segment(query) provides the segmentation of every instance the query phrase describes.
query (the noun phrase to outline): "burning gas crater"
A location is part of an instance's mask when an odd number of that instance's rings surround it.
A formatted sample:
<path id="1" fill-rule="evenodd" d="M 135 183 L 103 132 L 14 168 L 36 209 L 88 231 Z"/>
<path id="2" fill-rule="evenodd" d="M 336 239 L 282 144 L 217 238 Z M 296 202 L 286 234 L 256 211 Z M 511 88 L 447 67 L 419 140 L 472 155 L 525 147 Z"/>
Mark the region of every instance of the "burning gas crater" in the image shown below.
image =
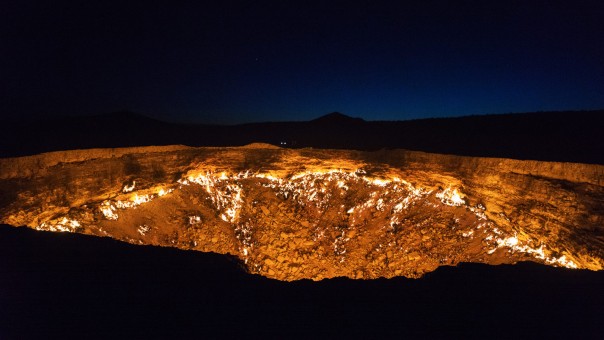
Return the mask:
<path id="1" fill-rule="evenodd" d="M 179 146 L 65 151 L 11 159 L 0 159 L 0 219 L 1 223 L 59 232 L 73 232 L 109 237 L 129 243 L 176 247 L 181 249 L 235 255 L 253 273 L 281 280 L 320 279 L 342 276 L 367 279 L 398 276 L 419 277 L 441 266 L 453 266 L 463 262 L 506 264 L 528 261 L 568 268 L 603 270 L 604 264 L 602 200 L 604 196 L 603 167 L 598 165 L 510 160 L 430 154 L 401 150 L 366 152 L 351 150 L 283 149 L 261 143 L 243 147 L 225 148 L 194 148 Z"/>
<path id="2" fill-rule="evenodd" d="M 351 171 L 330 169 L 323 171 L 307 171 L 291 175 L 277 175 L 273 173 L 253 173 L 248 171 L 231 174 L 224 172 L 202 171 L 191 172 L 172 184 L 137 190 L 136 181 L 126 184 L 117 198 L 99 202 L 97 208 L 106 221 L 119 221 L 121 214 L 129 212 L 160 198 L 164 199 L 180 193 L 186 188 L 200 188 L 206 201 L 215 211 L 216 216 L 233 231 L 236 241 L 236 254 L 254 271 L 270 276 L 278 276 L 279 262 L 270 258 L 277 256 L 264 254 L 267 250 L 258 234 L 264 232 L 256 226 L 260 219 L 265 226 L 282 228 L 287 219 L 272 212 L 264 202 L 267 190 L 276 200 L 296 211 L 294 215 L 303 219 L 294 223 L 307 230 L 299 236 L 302 240 L 287 242 L 285 246 L 301 247 L 328 244 L 336 264 L 355 260 L 350 258 L 351 249 L 370 248 L 369 253 L 385 253 L 389 263 L 397 263 L 396 258 L 421 262 L 426 255 L 432 261 L 451 263 L 464 260 L 488 261 L 488 256 L 512 256 L 518 259 L 531 259 L 551 265 L 572 268 L 581 268 L 572 259 L 572 254 L 557 254 L 545 244 L 539 243 L 519 227 L 504 231 L 489 220 L 482 205 L 470 206 L 459 188 L 451 187 L 432 189 L 417 187 L 401 178 L 373 178 L 362 169 Z M 68 214 L 40 224 L 38 230 L 73 232 L 103 224 L 92 221 L 81 221 Z M 186 215 L 187 228 L 203 228 L 207 225 L 220 223 L 198 214 Z M 473 248 L 473 255 L 464 258 L 459 249 L 451 246 L 439 251 L 434 243 L 439 241 L 466 244 L 460 248 Z M 142 224 L 136 228 L 140 238 L 137 243 L 145 243 L 144 238 L 153 231 L 153 226 Z M 420 236 L 419 242 L 405 242 L 405 228 L 415 231 L 409 238 Z M 451 248 L 457 256 L 456 260 L 433 258 L 438 257 L 450 258 L 455 255 L 446 253 Z M 199 237 L 193 237 L 194 248 L 205 241 Z M 392 271 L 395 275 L 406 274 L 397 270 L 396 264 Z M 371 237 L 366 235 L 370 228 L 376 229 Z M 443 226 L 442 220 L 449 216 L 453 217 Z M 282 233 L 276 238 L 291 237 Z M 317 252 L 316 258 L 326 257 Z M 131 243 L 137 240 L 127 238 Z M 440 224 L 437 228 L 431 224 Z M 300 274 L 296 278 L 307 276 Z"/>

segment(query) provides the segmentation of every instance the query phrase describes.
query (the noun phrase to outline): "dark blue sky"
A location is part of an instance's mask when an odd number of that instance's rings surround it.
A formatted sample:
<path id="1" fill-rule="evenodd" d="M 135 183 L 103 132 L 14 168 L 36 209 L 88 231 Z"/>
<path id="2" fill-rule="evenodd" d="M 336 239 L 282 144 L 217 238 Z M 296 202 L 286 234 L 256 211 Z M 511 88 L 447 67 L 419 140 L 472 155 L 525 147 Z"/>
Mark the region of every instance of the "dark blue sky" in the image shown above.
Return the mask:
<path id="1" fill-rule="evenodd" d="M 127 109 L 165 120 L 194 122 L 233 123 L 273 120 L 308 120 L 335 110 L 370 120 L 387 120 L 494 113 L 604 108 L 604 5 L 602 1 L 419 1 L 413 5 L 379 4 L 375 1 L 359 2 L 302 2 L 296 6 L 294 1 L 206 4 L 202 1 L 160 3 L 147 0 L 141 4 L 106 1 L 22 1 L 3 1 L 0 7 L 0 91 L 0 111 L 3 116 L 34 117 L 57 115 L 97 114 Z"/>

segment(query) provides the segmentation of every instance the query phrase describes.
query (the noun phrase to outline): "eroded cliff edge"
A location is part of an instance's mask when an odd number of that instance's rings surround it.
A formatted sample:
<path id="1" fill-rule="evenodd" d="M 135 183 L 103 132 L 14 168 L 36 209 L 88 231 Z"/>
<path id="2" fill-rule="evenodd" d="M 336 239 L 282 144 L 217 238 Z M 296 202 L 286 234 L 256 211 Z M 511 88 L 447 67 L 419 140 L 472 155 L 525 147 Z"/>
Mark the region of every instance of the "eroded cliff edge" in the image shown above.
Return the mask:
<path id="1" fill-rule="evenodd" d="M 399 150 L 371 152 L 309 149 L 284 149 L 261 144 L 244 147 L 220 148 L 195 148 L 180 146 L 77 150 L 0 160 L 0 222 L 44 230 L 77 232 L 110 237 L 137 244 L 151 244 L 210 252 L 229 253 L 239 257 L 251 272 L 282 280 L 313 279 L 340 276 L 367 278 L 401 276 L 418 277 L 442 265 L 454 265 L 460 262 L 507 263 L 529 260 L 556 266 L 601 270 L 604 264 L 604 166 L 595 165 L 451 156 Z"/>

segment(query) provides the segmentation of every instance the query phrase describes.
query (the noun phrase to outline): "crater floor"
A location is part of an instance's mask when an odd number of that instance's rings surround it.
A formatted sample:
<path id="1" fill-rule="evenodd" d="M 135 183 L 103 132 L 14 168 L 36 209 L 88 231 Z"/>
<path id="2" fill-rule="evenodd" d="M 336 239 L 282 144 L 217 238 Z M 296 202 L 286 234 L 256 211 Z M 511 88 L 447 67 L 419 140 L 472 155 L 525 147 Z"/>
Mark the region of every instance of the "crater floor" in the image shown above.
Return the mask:
<path id="1" fill-rule="evenodd" d="M 320 279 L 341 276 L 364 279 L 399 276 L 418 277 L 441 266 L 469 262 L 493 264 L 514 263 L 527 260 L 560 267 L 601 270 L 604 264 L 604 166 L 594 165 L 451 156 L 399 150 L 371 152 L 309 149 L 283 149 L 263 144 L 253 144 L 243 147 L 217 148 L 193 148 L 181 146 L 78 150 L 49 153 L 26 157 L 0 159 L 0 222 L 15 226 L 26 225 L 35 229 L 106 236 L 136 244 L 149 244 L 236 255 L 250 272 L 281 280 Z"/>

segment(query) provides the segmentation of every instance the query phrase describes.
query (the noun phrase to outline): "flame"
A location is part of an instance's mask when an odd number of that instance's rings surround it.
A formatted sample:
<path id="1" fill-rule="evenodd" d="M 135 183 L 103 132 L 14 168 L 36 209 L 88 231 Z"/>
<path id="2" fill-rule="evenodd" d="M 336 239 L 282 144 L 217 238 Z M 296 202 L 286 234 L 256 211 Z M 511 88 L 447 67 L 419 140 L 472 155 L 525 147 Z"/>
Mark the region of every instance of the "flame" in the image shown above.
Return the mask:
<path id="1" fill-rule="evenodd" d="M 37 230 L 45 230 L 55 232 L 75 232 L 77 228 L 82 227 L 79 221 L 72 219 L 68 219 L 67 217 L 63 217 L 60 221 L 54 221 L 44 222 L 35 228 Z"/>
<path id="2" fill-rule="evenodd" d="M 150 195 L 145 195 L 139 196 L 138 194 L 134 194 L 134 195 L 131 200 L 134 204 L 134 205 L 138 205 L 149 202 L 153 199 L 152 198 Z"/>
<path id="3" fill-rule="evenodd" d="M 559 257 L 547 256 L 552 252 L 548 250 L 546 246 L 542 244 L 537 248 L 530 247 L 527 243 L 530 243 L 530 239 L 526 236 L 522 237 L 526 239 L 526 241 L 522 243 L 517 234 L 513 234 L 515 235 L 502 238 L 490 235 L 484 240 L 494 240 L 498 246 L 490 250 L 487 254 L 493 254 L 498 248 L 507 247 L 510 251 L 524 253 L 533 256 L 534 258 L 542 260 L 550 265 L 566 267 L 566 268 L 577 269 L 578 265 L 571 260 L 567 259 L 566 254 Z M 492 230 L 499 234 L 502 234 L 496 227 Z"/>
<path id="4" fill-rule="evenodd" d="M 104 201 L 106 202 L 103 202 L 99 209 L 106 219 L 111 220 L 117 220 L 119 216 L 115 213 L 116 209 L 109 201 Z"/>
<path id="5" fill-rule="evenodd" d="M 455 189 L 451 189 L 451 187 L 449 187 L 443 191 L 436 194 L 436 197 L 440 199 L 442 203 L 451 206 L 460 206 L 466 204 L 465 200 L 460 196 L 460 194 L 456 188 Z"/>
<path id="6" fill-rule="evenodd" d="M 132 185 L 128 186 L 129 185 L 125 185 L 122 191 L 124 193 L 132 192 L 134 189 L 136 185 L 136 181 L 133 181 Z"/>

